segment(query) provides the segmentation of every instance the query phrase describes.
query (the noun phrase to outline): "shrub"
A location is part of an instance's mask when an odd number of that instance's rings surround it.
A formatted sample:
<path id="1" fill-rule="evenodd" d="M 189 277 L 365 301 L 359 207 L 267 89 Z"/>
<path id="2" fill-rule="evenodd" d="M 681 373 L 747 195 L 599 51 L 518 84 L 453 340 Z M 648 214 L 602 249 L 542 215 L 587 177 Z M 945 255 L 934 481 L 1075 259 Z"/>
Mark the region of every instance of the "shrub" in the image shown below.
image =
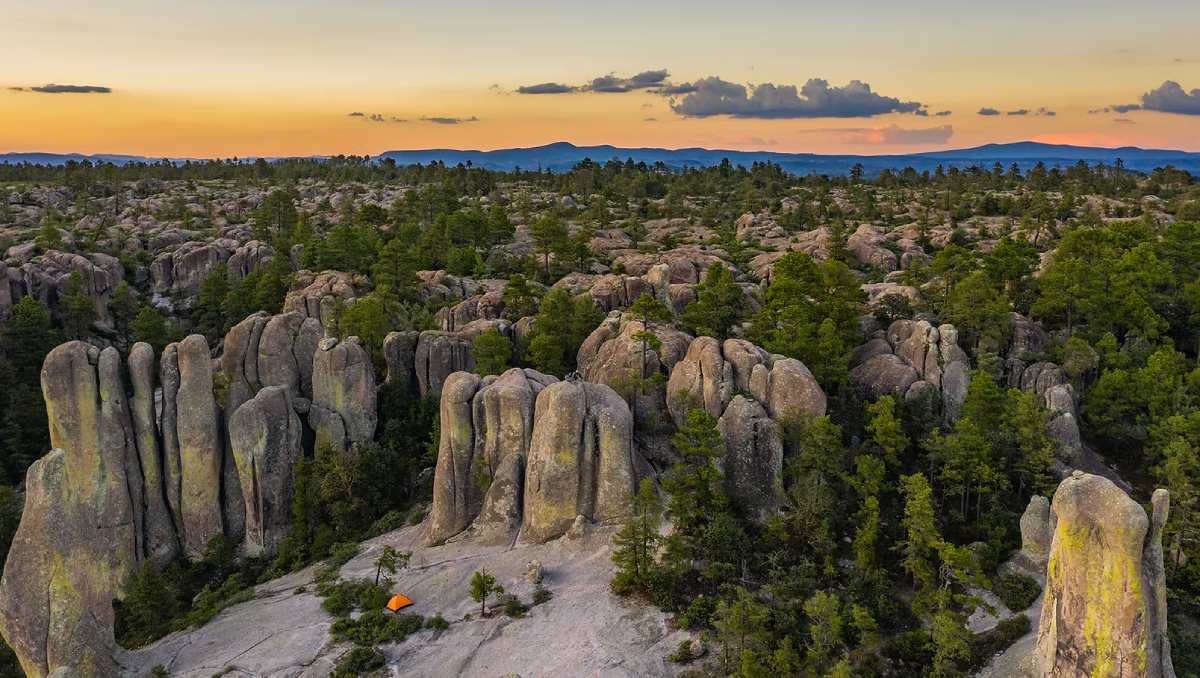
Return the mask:
<path id="1" fill-rule="evenodd" d="M 1028 617 L 1023 614 L 1018 614 L 1010 618 L 1001 621 L 994 629 L 975 636 L 971 639 L 971 670 L 983 668 L 996 655 L 1004 651 L 1031 630 L 1031 623 Z"/>
<path id="2" fill-rule="evenodd" d="M 717 601 L 716 597 L 700 595 L 694 598 L 683 613 L 679 617 L 679 624 L 683 629 L 695 630 L 707 627 L 716 608 Z"/>
<path id="3" fill-rule="evenodd" d="M 322 606 L 326 611 L 335 616 L 344 616 L 355 610 L 377 611 L 384 608 L 390 596 L 387 587 L 376 585 L 369 579 L 356 579 L 333 582 L 323 582 L 317 585 L 317 594 L 324 598 Z"/>
<path id="4" fill-rule="evenodd" d="M 243 584 L 241 574 L 237 573 L 231 576 L 218 586 L 206 586 L 196 598 L 191 611 L 176 622 L 176 628 L 181 629 L 204 625 L 224 609 L 233 605 L 254 599 L 254 589 Z"/>
<path id="5" fill-rule="evenodd" d="M 330 678 L 352 678 L 383 668 L 386 659 L 380 651 L 372 647 L 356 647 L 340 659 Z"/>
<path id="6" fill-rule="evenodd" d="M 529 609 L 529 606 L 525 604 L 516 596 L 512 594 L 505 594 L 500 599 L 499 603 L 506 615 L 513 618 L 520 618 L 525 616 Z"/>
<path id="7" fill-rule="evenodd" d="M 1015 574 L 1003 574 L 996 579 L 993 587 L 993 591 L 1010 611 L 1019 612 L 1026 610 L 1033 604 L 1041 593 L 1041 588 L 1036 580 L 1025 575 Z"/>
<path id="8" fill-rule="evenodd" d="M 532 596 L 532 605 L 537 606 L 549 601 L 553 596 L 553 592 L 542 586 L 539 582 Z"/>
<path id="9" fill-rule="evenodd" d="M 442 617 L 440 613 L 431 617 L 426 620 L 426 627 L 430 629 L 441 630 L 449 629 L 449 622 Z"/>
<path id="10" fill-rule="evenodd" d="M 331 546 L 327 561 L 329 565 L 336 567 L 340 567 L 355 557 L 359 551 L 359 545 L 351 543 L 338 543 Z"/>
<path id="11" fill-rule="evenodd" d="M 393 510 L 385 514 L 374 522 L 368 530 L 365 536 L 369 538 L 385 534 L 404 527 L 407 523 L 405 514 L 399 511 Z"/>
<path id="12" fill-rule="evenodd" d="M 330 629 L 332 634 L 337 640 L 353 642 L 360 646 L 369 647 L 384 643 L 401 642 L 410 635 L 419 631 L 425 626 L 424 618 L 416 614 L 391 614 L 379 609 L 373 609 L 365 612 L 356 619 L 345 617 L 338 618 Z"/>
<path id="13" fill-rule="evenodd" d="M 696 657 L 692 651 L 692 642 L 689 638 L 681 641 L 675 651 L 668 656 L 668 660 L 674 663 L 681 664 L 687 664 L 693 661 Z"/>

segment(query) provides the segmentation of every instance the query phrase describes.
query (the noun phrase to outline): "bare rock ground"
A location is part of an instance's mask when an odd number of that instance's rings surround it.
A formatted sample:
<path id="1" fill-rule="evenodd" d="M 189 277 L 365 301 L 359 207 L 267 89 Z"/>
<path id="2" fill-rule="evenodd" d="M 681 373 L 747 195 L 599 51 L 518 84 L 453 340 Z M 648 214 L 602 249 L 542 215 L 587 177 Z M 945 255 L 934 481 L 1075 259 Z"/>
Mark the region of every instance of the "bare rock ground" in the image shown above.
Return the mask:
<path id="1" fill-rule="evenodd" d="M 385 676 L 474 676 L 494 678 L 515 672 L 524 678 L 572 675 L 602 677 L 673 676 L 678 670 L 664 658 L 688 635 L 668 629 L 664 615 L 651 607 L 619 598 L 610 593 L 612 528 L 592 528 L 577 538 L 566 537 L 540 545 L 511 544 L 483 545 L 467 540 L 454 540 L 437 547 L 423 547 L 423 524 L 398 530 L 362 544 L 360 555 L 342 567 L 342 577 L 375 577 L 374 559 L 385 544 L 413 554 L 409 569 L 397 573 L 395 589 L 416 601 L 411 611 L 427 617 L 440 613 L 451 625 L 446 631 L 424 630 L 401 643 L 381 647 L 388 661 Z M 209 678 L 217 674 L 234 677 L 306 678 L 328 675 L 349 645 L 332 641 L 329 631 L 333 618 L 324 611 L 312 585 L 313 567 L 258 586 L 256 599 L 227 609 L 203 627 L 177 633 L 121 658 L 128 675 L 145 676 L 160 663 L 174 678 Z M 486 568 L 505 588 L 529 604 L 534 585 L 525 579 L 527 564 L 535 559 L 543 565 L 543 585 L 553 593 L 553 599 L 531 609 L 525 618 L 513 619 L 500 614 L 480 619 L 479 606 L 468 598 L 469 580 L 476 570 Z"/>

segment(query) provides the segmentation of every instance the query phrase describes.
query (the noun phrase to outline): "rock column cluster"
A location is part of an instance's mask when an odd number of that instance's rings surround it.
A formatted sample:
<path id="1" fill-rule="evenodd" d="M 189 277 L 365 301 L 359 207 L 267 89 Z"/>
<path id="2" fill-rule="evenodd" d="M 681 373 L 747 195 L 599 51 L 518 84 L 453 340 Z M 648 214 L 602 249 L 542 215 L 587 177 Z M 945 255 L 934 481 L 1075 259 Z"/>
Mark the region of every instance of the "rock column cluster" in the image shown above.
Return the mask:
<path id="1" fill-rule="evenodd" d="M 4 634 L 29 676 L 43 677 L 59 666 L 70 665 L 86 676 L 115 676 L 112 600 L 121 597 L 130 574 L 146 559 L 162 565 L 180 554 L 200 559 L 213 539 L 222 536 L 250 555 L 272 555 L 289 526 L 294 465 L 316 438 L 336 450 L 373 438 L 376 421 L 375 380 L 369 358 L 357 339 L 322 339 L 320 322 L 297 313 L 253 315 L 229 331 L 220 360 L 214 360 L 204 336 L 194 335 L 166 347 L 159 359 L 157 386 L 154 350 L 145 343 L 131 347 L 127 372 L 116 349 L 101 350 L 80 341 L 56 347 L 45 359 L 41 377 L 53 450 L 29 469 L 24 512 L 0 584 L 0 613 Z"/>

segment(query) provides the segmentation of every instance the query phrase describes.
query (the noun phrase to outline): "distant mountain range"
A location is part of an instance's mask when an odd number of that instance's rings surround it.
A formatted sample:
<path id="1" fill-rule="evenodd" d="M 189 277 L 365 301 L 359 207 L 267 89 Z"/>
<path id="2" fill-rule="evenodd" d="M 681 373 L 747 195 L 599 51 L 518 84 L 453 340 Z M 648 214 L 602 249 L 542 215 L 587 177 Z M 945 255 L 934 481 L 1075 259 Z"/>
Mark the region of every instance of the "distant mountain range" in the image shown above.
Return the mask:
<path id="1" fill-rule="evenodd" d="M 495 170 L 542 169 L 558 172 L 569 170 L 585 158 L 602 163 L 614 159 L 652 164 L 660 162 L 672 169 L 710 167 L 726 159 L 737 165 L 747 166 L 756 162 L 774 162 L 791 173 L 841 175 L 860 163 L 869 176 L 886 169 L 899 170 L 909 166 L 918 171 L 932 170 L 940 165 L 946 167 L 991 166 L 998 162 L 1007 167 L 1015 162 L 1025 171 L 1039 162 L 1051 167 L 1062 167 L 1080 162 L 1114 164 L 1119 158 L 1128 169 L 1146 172 L 1168 164 L 1200 175 L 1200 153 L 1132 147 L 1110 148 L 1048 144 L 1026 141 L 1006 144 L 989 144 L 973 148 L 894 155 L 834 155 L 705 149 L 623 148 L 609 145 L 579 146 L 563 142 L 528 148 L 501 149 L 489 151 L 445 149 L 391 150 L 376 156 L 378 160 L 390 159 L 399 164 L 442 162 L 451 165 L 462 163 Z M 27 163 L 59 165 L 72 160 L 124 164 L 134 162 L 156 162 L 161 159 L 129 155 L 99 155 L 32 153 L 0 153 L 0 163 Z"/>
<path id="2" fill-rule="evenodd" d="M 946 168 L 978 165 L 989 167 L 998 162 L 1007 167 L 1015 162 L 1024 170 L 1042 162 L 1049 166 L 1063 167 L 1079 162 L 1114 164 L 1119 158 L 1128 169 L 1146 172 L 1168 164 L 1200 174 L 1200 153 L 1171 150 L 1156 150 L 1133 147 L 1109 148 L 1057 145 L 1026 141 L 1006 144 L 990 144 L 973 148 L 908 154 L 867 156 L 702 149 L 622 148 L 609 145 L 579 146 L 563 142 L 536 147 L 487 151 L 440 149 L 383 152 L 378 158 L 395 160 L 399 164 L 427 163 L 437 161 L 453 164 L 469 162 L 476 166 L 497 170 L 532 169 L 567 170 L 586 158 L 599 162 L 617 159 L 651 164 L 661 162 L 673 169 L 715 166 L 727 158 L 731 163 L 748 166 L 755 162 L 774 162 L 791 173 L 842 175 L 856 164 L 861 164 L 866 172 L 873 175 L 885 169 L 899 170 L 909 166 L 918 171 L 932 170 L 941 165 Z"/>

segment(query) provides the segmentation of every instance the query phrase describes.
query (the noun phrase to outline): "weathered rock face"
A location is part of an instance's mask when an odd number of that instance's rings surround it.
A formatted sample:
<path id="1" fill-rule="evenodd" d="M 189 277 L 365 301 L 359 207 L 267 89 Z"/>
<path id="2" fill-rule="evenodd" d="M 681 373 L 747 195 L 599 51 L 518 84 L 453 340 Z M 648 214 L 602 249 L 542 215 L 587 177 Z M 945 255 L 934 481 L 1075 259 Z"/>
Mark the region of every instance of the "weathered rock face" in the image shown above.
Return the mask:
<path id="1" fill-rule="evenodd" d="M 577 354 L 578 371 L 584 380 L 607 385 L 617 391 L 630 404 L 635 420 L 635 442 L 646 458 L 662 465 L 670 464 L 675 460 L 669 444 L 666 380 L 673 366 L 684 357 L 692 340 L 691 336 L 664 324 L 650 322 L 649 328 L 662 344 L 657 350 L 648 345 L 644 356 L 641 342 L 634 337 L 644 329 L 642 321 L 614 310 L 582 343 Z"/>
<path id="2" fill-rule="evenodd" d="M 369 357 L 356 337 L 349 337 L 342 341 L 330 338 L 321 341 L 313 358 L 313 396 L 309 422 L 317 432 L 319 442 L 326 442 L 336 449 L 344 449 L 348 444 L 370 441 L 373 437 L 377 420 L 374 370 Z"/>
<path id="3" fill-rule="evenodd" d="M 1041 399 L 1049 414 L 1047 425 L 1047 432 L 1050 438 L 1056 442 L 1060 458 L 1067 460 L 1076 459 L 1082 450 L 1082 443 L 1078 423 L 1074 389 L 1061 369 L 1056 364 L 1048 362 L 1034 362 L 1023 369 L 1017 386 L 1023 390 L 1035 394 Z"/>
<path id="4" fill-rule="evenodd" d="M 1104 478 L 1077 471 L 1059 485 L 1052 502 L 1057 521 L 1050 549 L 1045 596 L 1039 628 L 1036 657 L 1039 675 L 1060 678 L 1145 676 L 1149 678 L 1174 677 L 1166 628 L 1166 595 L 1162 559 L 1161 532 L 1168 514 L 1168 499 L 1165 489 L 1154 492 L 1152 518 L 1112 482 Z"/>
<path id="5" fill-rule="evenodd" d="M 953 325 L 945 324 L 935 327 L 926 321 L 898 320 L 890 325 L 884 335 L 871 338 L 867 343 L 857 348 L 852 355 L 850 375 L 851 381 L 863 396 L 872 399 L 888 394 L 907 399 L 911 389 L 917 389 L 916 394 L 923 398 L 934 392 L 944 421 L 950 424 L 959 417 L 969 382 L 970 362 L 968 356 L 958 345 L 958 332 Z"/>
<path id="6" fill-rule="evenodd" d="M 155 407 L 154 388 L 154 356 L 152 347 L 148 344 L 139 342 L 132 347 L 129 354 L 129 374 L 133 392 L 130 402 L 131 420 L 145 488 L 144 496 L 145 518 L 145 553 L 161 566 L 169 562 L 177 555 L 179 547 L 171 514 L 167 506 L 164 489 L 165 480 Z"/>
<path id="7" fill-rule="evenodd" d="M 245 551 L 250 556 L 272 555 L 286 532 L 289 522 L 293 485 L 293 466 L 303 455 L 301 444 L 301 423 L 292 406 L 290 392 L 282 386 L 270 386 L 259 391 L 255 397 L 241 405 L 230 419 L 229 434 L 231 449 L 236 464 L 245 505 Z"/>
<path id="8" fill-rule="evenodd" d="M 501 375 L 484 378 L 465 372 L 453 373 L 446 381 L 441 397 L 439 454 L 434 480 L 434 494 L 427 539 L 430 544 L 440 543 L 471 526 L 485 538 L 507 536 L 520 525 L 522 510 L 522 487 L 526 461 L 534 428 L 534 408 L 539 392 L 557 379 L 531 370 L 513 368 Z"/>
<path id="9" fill-rule="evenodd" d="M 744 340 L 728 339 L 723 344 L 709 337 L 699 337 L 690 344 L 686 356 L 674 366 L 667 384 L 667 407 L 677 426 L 684 425 L 689 409 L 700 407 L 716 418 L 720 418 L 736 391 L 752 394 L 774 420 L 781 421 L 794 418 L 813 418 L 825 415 L 827 404 L 826 396 L 809 370 L 798 360 L 772 354 Z"/>
<path id="10" fill-rule="evenodd" d="M 479 499 L 482 493 L 471 473 L 474 460 L 475 446 L 472 413 L 472 402 L 480 384 L 480 378 L 471 372 L 455 372 L 447 378 L 441 392 L 439 416 L 439 449 L 433 489 L 433 500 L 426 540 L 427 544 L 437 544 L 462 531 L 478 511 Z"/>
<path id="11" fill-rule="evenodd" d="M 301 271 L 296 274 L 295 283 L 292 290 L 287 293 L 283 307 L 284 312 L 297 312 L 304 318 L 312 318 L 320 322 L 328 337 L 336 334 L 334 323 L 334 309 L 337 304 L 352 302 L 357 296 L 353 278 L 350 274 L 338 271 L 326 271 L 319 273 Z"/>
<path id="12" fill-rule="evenodd" d="M 225 448 L 220 431 L 219 412 L 214 398 L 212 362 L 207 344 L 202 335 L 192 335 L 177 344 L 169 345 L 163 354 L 164 446 L 167 457 L 168 479 L 178 472 L 178 505 L 171 508 L 179 517 L 178 527 L 185 553 L 190 557 L 200 557 L 211 538 L 224 534 L 222 495 Z M 167 375 L 166 371 L 177 372 L 178 378 Z M 171 382 L 177 382 L 176 390 L 170 390 Z M 169 489 L 167 497 L 170 501 L 173 492 Z M 167 422 L 168 415 L 173 415 L 173 421 Z"/>
<path id="13" fill-rule="evenodd" d="M 898 256 L 884 245 L 887 241 L 886 235 L 882 228 L 865 223 L 859 225 L 854 233 L 847 238 L 847 248 L 859 263 L 877 268 L 886 273 L 897 270 L 898 264 Z"/>
<path id="14" fill-rule="evenodd" d="M 472 353 L 472 342 L 460 334 L 437 331 L 425 331 L 420 334 L 414 358 L 416 379 L 422 397 L 437 396 L 442 392 L 446 379 L 452 374 L 459 371 L 469 371 L 474 369 L 474 359 Z"/>
<path id="15" fill-rule="evenodd" d="M 624 400 L 608 386 L 581 382 L 560 382 L 544 389 L 537 399 L 534 426 L 525 480 L 523 539 L 532 542 L 543 542 L 565 534 L 578 515 L 596 521 L 613 521 L 627 514 L 634 487 L 632 440 L 632 416 Z"/>
<path id="16" fill-rule="evenodd" d="M 194 299 L 202 282 L 212 271 L 225 266 L 238 242 L 227 239 L 220 239 L 211 243 L 185 242 L 173 251 L 160 254 L 151 264 L 150 269 L 153 291 L 156 297 L 175 296 L 181 301 L 189 302 Z"/>
<path id="17" fill-rule="evenodd" d="M 21 265 L 20 269 L 6 270 L 5 278 L 9 285 L 8 295 L 11 303 L 12 297 L 33 296 L 46 304 L 53 313 L 58 314 L 58 300 L 65 291 L 72 273 L 79 273 L 82 278 L 85 290 L 95 303 L 96 325 L 103 327 L 111 327 L 111 318 L 108 307 L 112 292 L 124 276 L 123 268 L 117 259 L 107 254 L 95 253 L 87 256 L 51 250 Z M 13 295 L 14 288 L 19 294 Z"/>
<path id="18" fill-rule="evenodd" d="M 722 465 L 728 494 L 753 514 L 763 519 L 778 510 L 782 479 L 784 451 L 778 424 L 769 417 L 765 409 L 757 402 L 738 394 L 733 399 L 717 423 L 727 450 Z"/>
<path id="19" fill-rule="evenodd" d="M 502 288 L 467 298 L 455 305 L 444 307 L 438 311 L 434 319 L 440 329 L 445 331 L 453 332 L 472 322 L 479 320 L 492 320 L 499 319 L 504 308 Z"/>
<path id="20" fill-rule="evenodd" d="M 415 397 L 418 393 L 418 386 L 415 369 L 416 351 L 420 333 L 415 331 L 391 332 L 384 338 L 383 351 L 387 367 L 387 371 L 385 383 L 398 385 L 402 392 Z"/>
<path id="21" fill-rule="evenodd" d="M 52 452 L 33 464 L 28 471 L 25 509 L 0 582 L 0 615 L 4 634 L 28 676 L 43 677 L 58 666 L 71 665 L 87 676 L 109 676 L 118 674 L 113 657 L 113 598 L 122 592 L 124 583 L 143 556 L 144 492 L 134 433 L 120 372 L 120 359 L 116 349 L 99 350 L 81 342 L 71 342 L 55 348 L 47 357 L 41 375 L 49 420 Z"/>

